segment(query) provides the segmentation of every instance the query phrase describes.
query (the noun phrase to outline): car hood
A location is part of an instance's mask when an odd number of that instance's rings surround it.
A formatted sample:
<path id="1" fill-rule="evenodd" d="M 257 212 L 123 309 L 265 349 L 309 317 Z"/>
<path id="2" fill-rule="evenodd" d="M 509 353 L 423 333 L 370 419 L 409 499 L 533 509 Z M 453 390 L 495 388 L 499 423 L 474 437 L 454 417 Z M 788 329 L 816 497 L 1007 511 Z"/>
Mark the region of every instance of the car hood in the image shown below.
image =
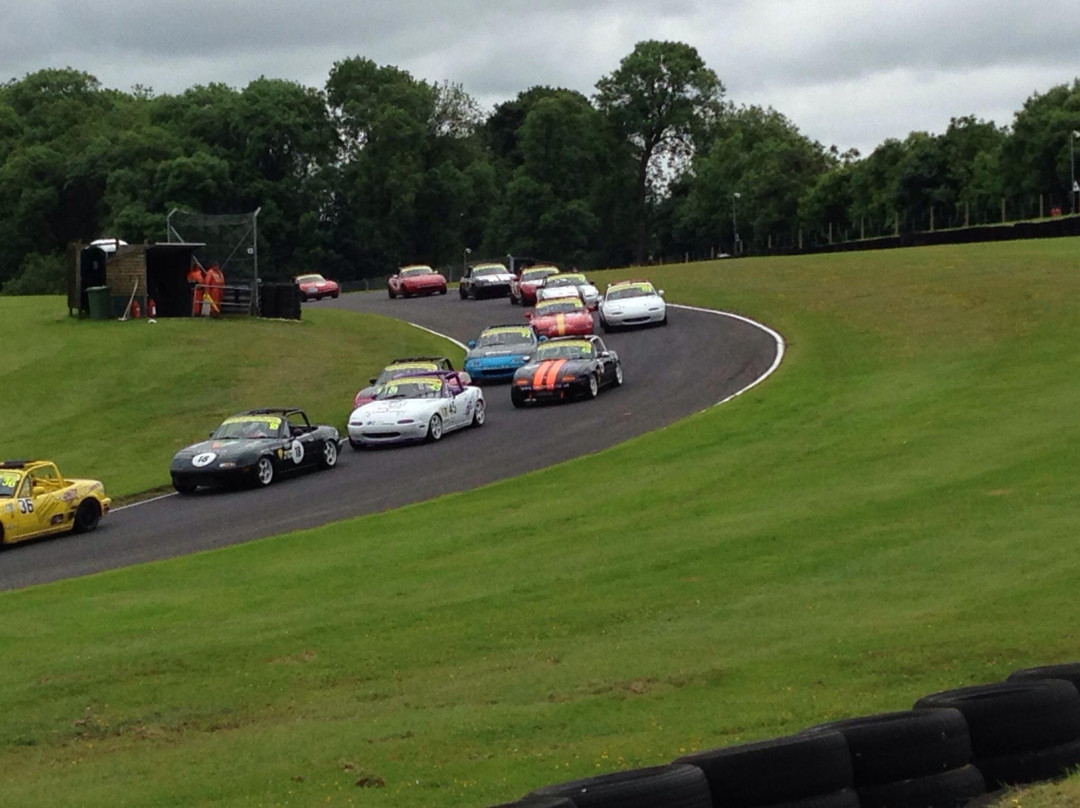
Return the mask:
<path id="1" fill-rule="evenodd" d="M 349 423 L 355 425 L 372 423 L 393 423 L 402 419 L 425 419 L 439 409 L 445 399 L 389 399 L 372 401 L 355 409 L 349 417 Z"/>
<path id="2" fill-rule="evenodd" d="M 466 357 L 466 361 L 496 357 L 513 356 L 526 356 L 532 353 L 534 346 L 527 344 L 523 344 L 519 346 L 510 346 L 502 345 L 477 347 L 470 349 Z"/>
<path id="3" fill-rule="evenodd" d="M 663 303 L 663 299 L 658 296 L 643 296 L 610 301 L 602 301 L 603 308 L 608 311 L 647 311 L 651 309 L 659 309 Z"/>
<path id="4" fill-rule="evenodd" d="M 516 378 L 531 377 L 541 371 L 549 371 L 556 370 L 561 375 L 586 373 L 592 371 L 592 361 L 587 359 L 553 359 L 540 362 L 531 362 L 521 367 L 515 375 Z M 555 368 L 558 363 L 561 367 Z"/>
<path id="5" fill-rule="evenodd" d="M 263 451 L 275 448 L 282 442 L 276 438 L 268 439 L 231 439 L 219 440 L 211 439 L 197 443 L 180 450 L 174 455 L 173 464 L 182 463 L 190 463 L 199 467 L 200 463 L 192 463 L 195 458 L 204 459 L 211 455 L 202 465 L 208 465 L 216 461 L 229 460 L 238 461 L 247 457 L 258 455 Z"/>

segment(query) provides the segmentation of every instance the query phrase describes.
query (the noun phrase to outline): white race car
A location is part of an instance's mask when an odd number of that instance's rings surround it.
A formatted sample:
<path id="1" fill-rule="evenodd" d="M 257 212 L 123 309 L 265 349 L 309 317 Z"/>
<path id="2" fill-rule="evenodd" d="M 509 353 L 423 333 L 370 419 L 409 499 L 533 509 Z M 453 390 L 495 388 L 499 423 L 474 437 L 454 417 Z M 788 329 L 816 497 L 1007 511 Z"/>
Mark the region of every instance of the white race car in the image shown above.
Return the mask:
<path id="1" fill-rule="evenodd" d="M 622 281 L 609 285 L 598 307 L 599 318 L 601 327 L 605 332 L 627 327 L 654 324 L 665 325 L 667 321 L 666 306 L 663 296 L 663 290 L 656 290 L 649 281 Z"/>
<path id="2" fill-rule="evenodd" d="M 600 299 L 600 294 L 596 286 L 581 273 L 571 272 L 547 276 L 536 291 L 536 301 L 558 297 L 567 297 L 568 288 L 576 288 L 588 309 L 595 310 Z"/>
<path id="3" fill-rule="evenodd" d="M 372 400 L 354 409 L 348 420 L 348 440 L 354 449 L 383 444 L 440 440 L 445 433 L 470 426 L 480 427 L 485 423 L 486 407 L 482 389 L 464 382 L 461 375 L 454 371 L 432 371 L 397 377 L 377 387 Z"/>

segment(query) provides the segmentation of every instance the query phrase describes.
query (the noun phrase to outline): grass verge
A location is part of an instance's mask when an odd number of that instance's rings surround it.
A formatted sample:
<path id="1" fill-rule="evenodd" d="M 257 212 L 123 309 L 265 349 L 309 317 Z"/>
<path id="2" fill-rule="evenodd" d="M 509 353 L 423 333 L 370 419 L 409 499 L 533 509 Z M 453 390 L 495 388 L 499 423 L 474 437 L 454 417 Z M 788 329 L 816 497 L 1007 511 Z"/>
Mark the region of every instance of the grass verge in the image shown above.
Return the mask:
<path id="1" fill-rule="evenodd" d="M 623 767 L 660 764 L 688 751 L 778 735 L 833 718 L 905 708 L 930 691 L 1002 678 L 1015 668 L 1075 659 L 1077 468 L 1080 432 L 1075 415 L 1080 277 L 1074 270 L 1078 241 L 1072 239 L 639 269 L 606 277 L 649 274 L 676 301 L 737 311 L 776 327 L 790 341 L 788 359 L 771 380 L 732 402 L 600 454 L 467 494 L 214 552 L 2 595 L 0 698 L 7 707 L 0 743 L 0 789 L 19 805 L 265 805 L 480 806 L 513 799 L 533 787 Z"/>

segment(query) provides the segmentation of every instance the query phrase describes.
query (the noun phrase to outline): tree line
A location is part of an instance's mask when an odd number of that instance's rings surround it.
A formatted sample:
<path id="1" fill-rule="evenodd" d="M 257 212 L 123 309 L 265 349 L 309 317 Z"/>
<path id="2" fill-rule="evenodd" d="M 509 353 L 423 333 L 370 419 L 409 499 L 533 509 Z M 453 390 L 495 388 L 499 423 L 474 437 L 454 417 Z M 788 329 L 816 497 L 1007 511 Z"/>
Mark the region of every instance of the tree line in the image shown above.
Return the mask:
<path id="1" fill-rule="evenodd" d="M 103 88 L 95 76 L 73 69 L 46 69 L 0 85 L 0 292 L 11 294 L 63 291 L 65 250 L 71 242 L 114 236 L 132 243 L 165 240 L 166 214 L 175 208 L 213 214 L 259 211 L 259 253 L 263 275 L 283 277 L 314 270 L 346 281 L 385 276 L 403 262 L 460 265 L 467 247 L 474 256 L 529 255 L 589 268 L 805 248 L 836 241 L 1072 212 L 1073 150 L 1080 150 L 1080 79 L 1031 96 L 1007 128 L 969 116 L 954 118 L 945 133 L 911 132 L 904 140 L 888 139 L 867 156 L 814 142 L 777 110 L 727 102 L 723 83 L 690 45 L 674 42 L 639 42 L 612 73 L 598 79 L 593 97 L 561 88 L 533 86 L 485 114 L 460 85 L 427 81 L 359 56 L 336 62 L 322 90 L 279 79 L 257 78 L 240 91 L 220 83 L 196 86 L 178 95 L 158 95 L 138 84 L 129 92 Z"/>

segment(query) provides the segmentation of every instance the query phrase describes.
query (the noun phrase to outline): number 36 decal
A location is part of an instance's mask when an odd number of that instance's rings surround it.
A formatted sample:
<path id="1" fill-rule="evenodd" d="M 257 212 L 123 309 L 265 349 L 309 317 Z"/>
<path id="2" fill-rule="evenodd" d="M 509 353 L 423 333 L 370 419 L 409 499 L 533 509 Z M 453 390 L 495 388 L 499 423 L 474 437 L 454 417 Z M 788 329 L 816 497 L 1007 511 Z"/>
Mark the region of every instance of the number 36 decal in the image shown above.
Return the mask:
<path id="1" fill-rule="evenodd" d="M 20 513 L 26 514 L 33 513 L 34 509 L 34 504 L 31 498 L 22 498 L 18 500 L 18 505 Z"/>

